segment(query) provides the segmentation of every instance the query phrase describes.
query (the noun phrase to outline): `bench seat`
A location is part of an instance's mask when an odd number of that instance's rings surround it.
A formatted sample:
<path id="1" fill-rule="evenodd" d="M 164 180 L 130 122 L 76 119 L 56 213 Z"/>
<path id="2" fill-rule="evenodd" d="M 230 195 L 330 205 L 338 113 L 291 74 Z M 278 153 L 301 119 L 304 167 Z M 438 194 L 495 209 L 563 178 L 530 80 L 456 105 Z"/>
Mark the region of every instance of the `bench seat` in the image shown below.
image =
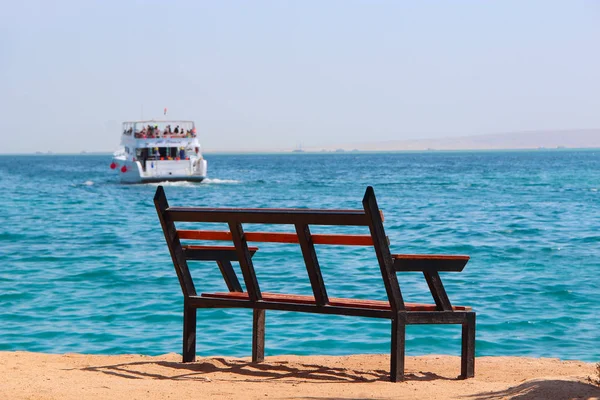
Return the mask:
<path id="1" fill-rule="evenodd" d="M 388 301 L 369 300 L 341 298 L 329 298 L 329 305 L 333 306 L 344 307 L 363 308 L 368 309 L 389 311 L 391 308 Z M 307 295 L 278 294 L 278 293 L 262 293 L 262 301 L 301 304 L 315 304 L 315 300 L 313 296 Z M 207 298 L 227 299 L 238 300 L 249 300 L 248 292 L 217 292 L 215 293 L 202 293 L 200 297 Z M 407 311 L 437 311 L 435 304 L 404 303 Z M 453 311 L 471 311 L 471 307 L 461 306 L 453 306 Z"/>

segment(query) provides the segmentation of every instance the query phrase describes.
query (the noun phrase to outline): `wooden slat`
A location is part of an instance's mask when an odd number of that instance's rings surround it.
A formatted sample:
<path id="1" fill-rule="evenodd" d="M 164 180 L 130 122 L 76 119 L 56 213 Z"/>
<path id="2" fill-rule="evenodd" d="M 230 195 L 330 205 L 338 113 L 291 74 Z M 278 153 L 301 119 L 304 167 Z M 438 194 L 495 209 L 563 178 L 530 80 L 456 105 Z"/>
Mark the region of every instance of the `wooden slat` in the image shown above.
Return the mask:
<path id="1" fill-rule="evenodd" d="M 207 245 L 209 246 L 189 245 L 185 245 L 184 244 L 183 249 L 196 250 L 204 250 L 225 251 L 235 251 L 236 248 L 233 246 L 213 246 Z M 256 247 L 248 247 L 248 250 L 253 253 L 255 253 L 260 248 Z"/>
<path id="2" fill-rule="evenodd" d="M 423 273 L 433 298 L 437 306 L 439 311 L 448 311 L 452 310 L 452 306 L 444 287 L 440 276 L 437 271 L 432 272 L 428 271 L 424 271 Z"/>
<path id="3" fill-rule="evenodd" d="M 438 272 L 459 272 L 463 270 L 470 258 L 469 256 L 463 255 L 425 255 L 403 254 L 393 254 L 392 257 L 394 260 L 394 269 L 399 272 L 401 271 Z"/>
<path id="4" fill-rule="evenodd" d="M 248 301 L 249 300 L 214 298 L 195 296 L 190 298 L 190 302 L 197 308 L 236 308 L 257 309 L 286 311 L 301 312 L 330 315 L 358 316 L 359 317 L 393 319 L 393 313 L 389 310 L 381 310 L 361 308 L 339 307 L 330 305 L 322 306 L 318 306 L 314 303 L 310 304 L 287 303 L 261 300 L 256 302 Z M 426 314 L 438 314 L 429 312 Z M 458 315 L 458 312 L 451 313 Z"/>
<path id="5" fill-rule="evenodd" d="M 430 324 L 461 324 L 467 321 L 468 316 L 471 311 L 470 307 L 465 310 L 446 311 L 428 312 L 418 311 L 406 313 L 407 324 L 423 325 Z"/>
<path id="6" fill-rule="evenodd" d="M 261 299 L 261 294 L 254 268 L 252 260 L 252 256 L 249 250 L 242 225 L 240 222 L 230 222 L 229 227 L 232 234 L 232 239 L 235 245 L 237 258 L 242 272 L 246 287 L 252 301 L 256 301 Z"/>
<path id="7" fill-rule="evenodd" d="M 295 226 L 297 233 L 297 237 L 299 241 L 305 264 L 311 285 L 317 304 L 321 306 L 328 303 L 328 297 L 314 245 L 310 231 L 309 226 L 305 224 L 299 224 Z"/>
<path id="8" fill-rule="evenodd" d="M 329 298 L 329 305 L 340 307 L 361 308 L 379 310 L 391 310 L 389 303 L 385 301 L 341 298 Z M 302 295 L 267 293 L 262 293 L 262 300 L 265 301 L 301 304 L 316 304 L 314 296 Z M 249 300 L 247 292 L 218 292 L 216 293 L 202 293 L 201 297 L 212 298 L 230 299 L 245 300 Z M 405 303 L 406 311 L 436 311 L 436 304 Z M 471 309 L 470 307 L 460 306 L 453 306 L 453 311 L 467 311 Z"/>
<path id="9" fill-rule="evenodd" d="M 313 243 L 323 245 L 345 245 L 372 246 L 373 242 L 370 235 L 332 234 L 312 234 Z M 262 232 L 245 232 L 247 242 L 295 243 L 299 243 L 298 238 L 296 233 Z M 230 231 L 194 230 L 177 230 L 180 239 L 197 240 L 231 241 L 232 237 Z"/>
<path id="10" fill-rule="evenodd" d="M 216 261 L 217 264 L 224 279 L 228 289 L 231 292 L 242 292 L 243 290 L 231 263 L 229 260 L 221 260 Z"/>
<path id="11" fill-rule="evenodd" d="M 467 261 L 471 258 L 466 255 L 449 255 L 427 254 L 393 254 L 392 257 L 400 259 L 412 259 L 435 260 L 458 260 Z"/>
<path id="12" fill-rule="evenodd" d="M 203 240 L 226 241 L 232 241 L 232 234 L 228 231 L 214 231 L 192 230 L 178 230 L 177 232 L 180 238 L 180 239 L 197 240 Z"/>
<path id="13" fill-rule="evenodd" d="M 209 222 L 242 223 L 287 224 L 305 223 L 311 225 L 348 225 L 366 226 L 369 222 L 363 210 L 324 210 L 302 209 L 252 209 L 230 208 L 205 208 L 183 207 L 171 207 L 166 211 L 173 221 L 192 222 Z"/>

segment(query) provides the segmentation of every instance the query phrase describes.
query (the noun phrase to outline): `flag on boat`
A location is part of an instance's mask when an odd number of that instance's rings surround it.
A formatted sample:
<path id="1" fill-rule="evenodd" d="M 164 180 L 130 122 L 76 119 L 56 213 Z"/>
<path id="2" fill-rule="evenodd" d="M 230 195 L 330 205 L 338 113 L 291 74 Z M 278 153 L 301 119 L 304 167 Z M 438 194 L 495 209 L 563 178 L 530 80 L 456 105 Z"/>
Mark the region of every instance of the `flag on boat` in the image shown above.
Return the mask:
<path id="1" fill-rule="evenodd" d="M 164 110 L 164 114 L 165 116 L 167 112 L 167 108 L 165 106 Z"/>

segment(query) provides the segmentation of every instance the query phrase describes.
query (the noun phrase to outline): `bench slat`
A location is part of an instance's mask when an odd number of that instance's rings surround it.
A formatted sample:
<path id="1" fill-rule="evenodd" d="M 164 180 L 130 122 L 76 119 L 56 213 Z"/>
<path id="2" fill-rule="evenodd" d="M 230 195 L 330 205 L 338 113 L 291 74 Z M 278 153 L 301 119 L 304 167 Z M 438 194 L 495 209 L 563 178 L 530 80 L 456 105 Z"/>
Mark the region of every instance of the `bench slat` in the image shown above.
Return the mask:
<path id="1" fill-rule="evenodd" d="M 329 305 L 341 307 L 360 308 L 379 310 L 390 310 L 390 304 L 386 301 L 370 300 L 339 298 L 329 298 Z M 300 304 L 316 304 L 314 297 L 306 295 L 278 294 L 274 293 L 262 293 L 262 300 L 265 301 Z M 241 300 L 246 300 L 250 301 L 247 292 L 218 292 L 216 293 L 202 293 L 201 297 L 210 298 L 232 299 Z M 431 304 L 409 303 L 405 303 L 406 311 L 437 311 L 436 305 Z M 453 311 L 469 311 L 472 307 L 458 306 L 453 306 Z"/>
<path id="2" fill-rule="evenodd" d="M 237 258 L 245 283 L 246 288 L 251 300 L 256 301 L 261 299 L 262 297 L 258 281 L 255 272 L 252 260 L 252 254 L 249 249 L 243 228 L 241 223 L 237 222 L 229 222 L 229 229 L 232 234 L 233 244 L 235 245 Z"/>
<path id="3" fill-rule="evenodd" d="M 363 210 L 325 210 L 303 209 L 252 209 L 230 208 L 205 208 L 183 207 L 169 207 L 166 212 L 173 221 L 192 222 L 256 223 L 271 224 L 292 224 L 303 223 L 311 225 L 341 225 L 366 226 L 369 222 Z"/>
<path id="4" fill-rule="evenodd" d="M 346 245 L 369 246 L 373 245 L 372 239 L 370 235 L 321 234 L 312 234 L 311 236 L 314 244 L 329 245 Z M 250 242 L 293 243 L 300 243 L 296 233 L 264 232 L 245 232 L 246 240 Z M 231 241 L 232 237 L 229 231 L 191 230 L 177 230 L 180 239 L 199 240 Z"/>
<path id="5" fill-rule="evenodd" d="M 470 258 L 469 256 L 461 255 L 425 255 L 403 254 L 392 254 L 392 258 L 394 259 L 394 267 L 396 271 L 437 272 L 459 272 L 463 270 Z"/>
<path id="6" fill-rule="evenodd" d="M 244 292 L 237 277 L 230 260 L 225 260 L 221 259 L 216 261 L 217 264 L 229 291 L 232 292 Z"/>
<path id="7" fill-rule="evenodd" d="M 295 225 L 297 237 L 299 241 L 301 250 L 313 292 L 316 302 L 320 306 L 324 305 L 329 302 L 318 259 L 315 249 L 313 239 L 308 225 Z"/>
<path id="8" fill-rule="evenodd" d="M 196 250 L 204 250 L 225 251 L 235 251 L 235 247 L 233 246 L 212 246 L 208 245 L 204 246 L 196 245 L 183 245 L 182 247 L 183 249 Z M 248 248 L 250 252 L 254 252 L 258 251 L 259 247 L 248 247 Z"/>

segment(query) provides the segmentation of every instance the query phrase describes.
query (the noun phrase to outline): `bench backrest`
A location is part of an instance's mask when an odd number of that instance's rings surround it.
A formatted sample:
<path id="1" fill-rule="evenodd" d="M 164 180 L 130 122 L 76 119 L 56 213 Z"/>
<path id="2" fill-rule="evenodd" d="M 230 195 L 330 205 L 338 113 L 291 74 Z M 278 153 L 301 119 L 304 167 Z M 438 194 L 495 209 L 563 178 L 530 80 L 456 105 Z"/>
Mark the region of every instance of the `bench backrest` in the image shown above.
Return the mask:
<path id="1" fill-rule="evenodd" d="M 368 186 L 362 201 L 363 210 L 282 209 L 169 207 L 163 187 L 159 185 L 154 198 L 154 202 L 184 296 L 196 296 L 196 291 L 187 264 L 187 260 L 213 260 L 217 262 L 230 291 L 242 291 L 230 261 L 238 261 L 250 300 L 255 301 L 262 299 L 261 293 L 254 269 L 252 257 L 257 248 L 248 247 L 248 242 L 298 243 L 301 249 L 316 303 L 323 306 L 329 302 L 314 244 L 365 246 L 373 246 L 377 257 L 390 306 L 393 311 L 404 311 L 404 305 L 394 266 L 383 224 L 383 217 L 378 207 L 373 188 Z M 368 226 L 371 235 L 313 234 L 309 231 L 312 225 Z M 279 224 L 294 225 L 295 233 L 261 232 L 245 232 L 242 225 L 247 223 L 258 224 Z M 227 223 L 230 231 L 186 230 L 177 230 L 175 222 Z M 180 239 L 196 240 L 225 241 L 233 242 L 234 247 L 222 246 L 182 246 Z"/>

